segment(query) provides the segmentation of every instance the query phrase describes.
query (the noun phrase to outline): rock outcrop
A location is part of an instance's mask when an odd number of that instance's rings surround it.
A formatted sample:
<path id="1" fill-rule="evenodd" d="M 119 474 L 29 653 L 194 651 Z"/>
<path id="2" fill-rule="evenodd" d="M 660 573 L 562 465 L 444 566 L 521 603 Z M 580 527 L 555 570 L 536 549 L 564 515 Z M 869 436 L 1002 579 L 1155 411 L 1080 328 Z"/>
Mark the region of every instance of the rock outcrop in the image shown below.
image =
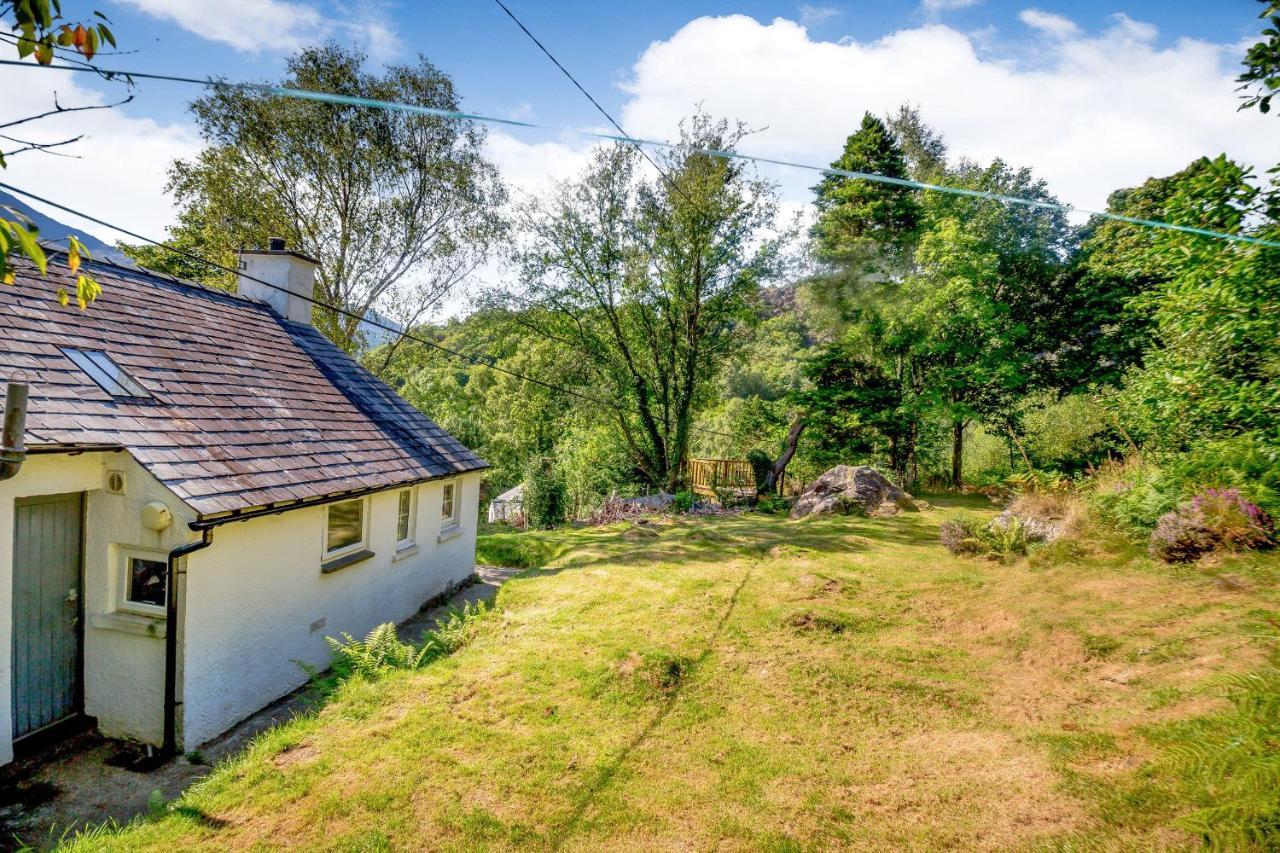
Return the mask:
<path id="1" fill-rule="evenodd" d="M 882 474 L 872 467 L 840 465 L 828 470 L 809 486 L 797 500 L 790 513 L 792 519 L 827 513 L 855 513 L 875 517 L 895 515 L 901 510 L 916 511 L 918 507 L 912 496 L 897 487 Z"/>

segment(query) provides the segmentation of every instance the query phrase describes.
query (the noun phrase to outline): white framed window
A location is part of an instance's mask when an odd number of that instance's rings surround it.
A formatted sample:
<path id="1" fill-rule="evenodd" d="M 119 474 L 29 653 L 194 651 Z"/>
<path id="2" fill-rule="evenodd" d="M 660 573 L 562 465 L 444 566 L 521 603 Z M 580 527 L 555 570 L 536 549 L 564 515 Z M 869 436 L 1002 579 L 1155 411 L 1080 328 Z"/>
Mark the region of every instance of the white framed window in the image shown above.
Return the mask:
<path id="1" fill-rule="evenodd" d="M 168 569 L 166 552 L 128 547 L 121 547 L 120 552 L 120 596 L 118 609 L 150 615 L 166 615 Z"/>
<path id="2" fill-rule="evenodd" d="M 459 525 L 459 513 L 460 509 L 457 492 L 457 481 L 447 481 L 442 486 L 442 501 L 441 508 L 442 528 L 445 529 Z"/>
<path id="3" fill-rule="evenodd" d="M 397 519 L 396 542 L 397 551 L 410 547 L 414 544 L 414 538 L 416 499 L 416 489 L 408 488 L 400 491 L 397 496 Z"/>
<path id="4" fill-rule="evenodd" d="M 327 514 L 325 552 L 326 559 L 345 555 L 362 549 L 366 544 L 367 518 L 366 502 L 364 498 L 359 498 L 327 504 Z"/>

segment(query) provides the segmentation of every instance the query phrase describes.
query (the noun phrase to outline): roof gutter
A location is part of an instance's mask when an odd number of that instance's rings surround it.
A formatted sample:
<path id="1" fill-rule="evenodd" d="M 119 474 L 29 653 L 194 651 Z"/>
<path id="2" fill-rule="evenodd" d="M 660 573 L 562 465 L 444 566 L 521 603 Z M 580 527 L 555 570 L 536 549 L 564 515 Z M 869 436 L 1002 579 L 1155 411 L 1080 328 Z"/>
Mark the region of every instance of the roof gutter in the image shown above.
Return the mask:
<path id="1" fill-rule="evenodd" d="M 180 545 L 169 552 L 167 562 L 166 611 L 164 693 L 163 751 L 170 754 L 177 753 L 177 654 L 179 602 L 178 577 L 185 574 L 185 568 L 179 569 L 180 561 L 188 555 L 208 547 L 212 542 L 212 530 L 203 528 L 200 540 Z"/>
<path id="2" fill-rule="evenodd" d="M 28 394 L 29 389 L 26 383 L 8 382 L 6 392 L 2 431 L 0 431 L 0 480 L 5 480 L 15 477 L 26 458 L 24 439 Z"/>
<path id="3" fill-rule="evenodd" d="M 398 490 L 433 481 L 446 480 L 488 469 L 489 465 L 485 464 L 476 468 L 399 482 L 392 485 L 383 485 L 360 488 L 314 498 L 303 499 L 240 510 L 234 510 L 225 515 L 210 517 L 203 516 L 188 525 L 191 529 L 201 531 L 232 522 L 250 520 L 263 517 L 282 514 L 292 510 L 325 505 L 381 492 Z"/>

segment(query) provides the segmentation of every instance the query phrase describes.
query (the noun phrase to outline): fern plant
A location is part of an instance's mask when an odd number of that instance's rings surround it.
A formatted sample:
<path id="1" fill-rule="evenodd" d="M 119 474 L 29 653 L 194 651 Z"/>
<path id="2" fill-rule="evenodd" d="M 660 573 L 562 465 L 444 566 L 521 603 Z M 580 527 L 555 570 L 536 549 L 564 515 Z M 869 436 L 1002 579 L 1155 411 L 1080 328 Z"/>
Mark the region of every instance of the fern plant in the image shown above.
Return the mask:
<path id="1" fill-rule="evenodd" d="M 465 603 L 462 608 L 451 608 L 445 617 L 437 620 L 435 628 L 424 633 L 420 643 L 416 645 L 400 640 L 394 623 L 385 623 L 377 626 L 361 641 L 344 631 L 339 639 L 326 637 L 331 652 L 331 668 L 326 674 L 300 663 L 319 687 L 330 689 L 353 677 L 372 679 L 394 670 L 415 670 L 458 650 L 472 638 L 477 622 L 493 612 L 493 608 L 483 601 Z"/>
<path id="2" fill-rule="evenodd" d="M 427 661 L 428 647 L 416 648 L 410 644 L 400 641 L 394 624 L 388 622 L 377 626 L 361 641 L 344 632 L 340 640 L 330 637 L 325 638 L 332 653 L 332 668 L 339 678 L 354 676 L 372 678 L 390 669 L 418 669 Z"/>
<path id="3" fill-rule="evenodd" d="M 1212 804 L 1179 819 L 1180 825 L 1198 834 L 1208 848 L 1221 850 L 1280 849 L 1280 654 L 1261 671 L 1224 677 L 1222 681 L 1233 707 L 1211 734 L 1190 738 L 1172 750 L 1175 767 L 1205 791 Z"/>

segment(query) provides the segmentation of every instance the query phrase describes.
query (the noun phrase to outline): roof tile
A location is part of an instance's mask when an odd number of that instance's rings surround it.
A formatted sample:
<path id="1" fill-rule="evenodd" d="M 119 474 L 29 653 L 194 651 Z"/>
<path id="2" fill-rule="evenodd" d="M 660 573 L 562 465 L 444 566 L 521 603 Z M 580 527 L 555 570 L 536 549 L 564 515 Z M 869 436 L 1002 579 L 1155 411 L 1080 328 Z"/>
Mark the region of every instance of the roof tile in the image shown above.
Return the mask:
<path id="1" fill-rule="evenodd" d="M 30 266 L 20 266 L 16 286 L 0 288 L 0 372 L 11 375 L 20 370 L 30 379 L 27 444 L 117 444 L 127 449 L 160 481 L 202 515 L 329 495 L 354 489 L 381 488 L 483 468 L 486 464 L 308 325 L 285 321 L 260 304 L 197 285 L 109 264 L 92 264 L 103 293 L 87 311 L 57 305 L 51 288 L 73 284 L 73 277 L 60 256 L 50 258 L 49 278 L 40 278 Z M 104 351 L 155 397 L 151 401 L 113 400 L 59 351 L 60 345 Z"/>

